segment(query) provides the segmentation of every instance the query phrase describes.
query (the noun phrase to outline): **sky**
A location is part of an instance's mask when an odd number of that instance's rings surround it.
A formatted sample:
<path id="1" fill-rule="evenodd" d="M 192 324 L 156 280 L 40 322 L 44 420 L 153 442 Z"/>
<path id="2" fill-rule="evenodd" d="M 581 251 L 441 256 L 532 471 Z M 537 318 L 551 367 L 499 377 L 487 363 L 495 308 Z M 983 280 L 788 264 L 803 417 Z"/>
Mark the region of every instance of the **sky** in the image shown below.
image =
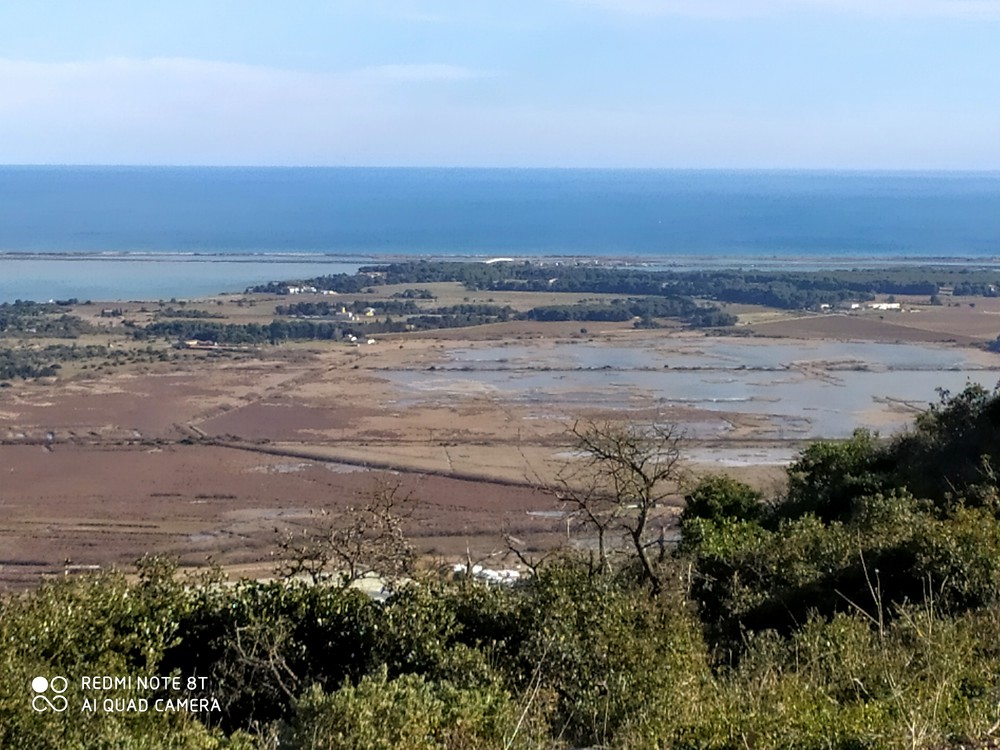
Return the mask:
<path id="1" fill-rule="evenodd" d="M 1000 0 L 284 0 L 172 0 L 163 3 L 128 0 L 36 0 L 0 3 L 0 164 L 90 164 L 856 169 L 1000 170 Z"/>

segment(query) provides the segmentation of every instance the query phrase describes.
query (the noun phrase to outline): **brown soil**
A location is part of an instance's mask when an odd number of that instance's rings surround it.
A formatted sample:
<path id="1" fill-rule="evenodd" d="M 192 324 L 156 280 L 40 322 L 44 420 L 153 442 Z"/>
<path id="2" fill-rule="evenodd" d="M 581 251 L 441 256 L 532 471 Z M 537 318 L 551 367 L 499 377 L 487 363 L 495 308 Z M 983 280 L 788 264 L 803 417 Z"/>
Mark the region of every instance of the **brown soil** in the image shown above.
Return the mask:
<path id="1" fill-rule="evenodd" d="M 628 401 L 629 411 L 608 405 L 600 392 L 569 410 L 506 399 L 486 388 L 440 392 L 427 399 L 409 399 L 387 380 L 392 371 L 424 371 L 445 363 L 448 347 L 525 339 L 543 347 L 556 340 L 582 340 L 658 348 L 711 346 L 710 338 L 600 324 L 581 334 L 579 324 L 523 323 L 383 338 L 374 346 L 284 346 L 249 361 L 191 359 L 149 371 L 92 376 L 54 384 L 19 383 L 0 391 L 0 588 L 30 585 L 43 575 L 86 566 L 127 565 L 146 552 L 171 555 L 192 566 L 209 559 L 253 575 L 268 575 L 279 531 L 315 524 L 318 512 L 345 510 L 382 473 L 412 489 L 423 502 L 409 530 L 421 553 L 453 559 L 485 556 L 500 549 L 504 527 L 533 547 L 551 547 L 567 537 L 558 502 L 533 488 L 550 482 L 567 460 L 568 428 L 575 419 L 657 419 L 683 423 L 725 422 L 729 441 L 758 447 L 762 415 L 700 410 L 693 406 L 656 407 L 639 398 Z M 948 308 L 889 316 L 812 316 L 751 326 L 757 335 L 821 339 L 911 341 L 921 342 L 970 341 L 981 334 L 968 320 L 1000 322 L 995 309 Z M 708 464 L 691 468 L 736 474 L 768 490 L 777 490 L 783 476 L 781 466 L 726 467 Z"/>
<path id="2" fill-rule="evenodd" d="M 533 488 L 410 473 L 396 475 L 358 470 L 352 467 L 211 446 L 123 446 L 112 449 L 63 445 L 47 448 L 37 445 L 7 446 L 0 448 L 3 493 L 0 504 L 0 587 L 35 582 L 40 574 L 58 574 L 66 570 L 111 565 L 128 566 L 144 553 L 175 556 L 185 565 L 203 565 L 210 559 L 224 565 L 251 566 L 265 576 L 274 566 L 273 555 L 281 532 L 319 526 L 321 511 L 344 512 L 350 505 L 358 505 L 378 480 L 397 482 L 419 500 L 408 531 L 421 553 L 450 558 L 464 556 L 468 545 L 477 557 L 502 548 L 501 529 L 507 528 L 533 546 L 548 546 L 562 523 L 528 512 L 558 510 L 555 500 Z"/>
<path id="3" fill-rule="evenodd" d="M 893 342 L 940 343 L 957 343 L 971 345 L 980 343 L 978 338 L 948 329 L 936 330 L 922 326 L 929 316 L 922 317 L 918 320 L 911 320 L 918 315 L 910 313 L 888 313 L 884 320 L 872 315 L 819 315 L 755 324 L 751 328 L 754 334 L 762 336 L 818 339 L 829 340 L 863 340 Z"/>

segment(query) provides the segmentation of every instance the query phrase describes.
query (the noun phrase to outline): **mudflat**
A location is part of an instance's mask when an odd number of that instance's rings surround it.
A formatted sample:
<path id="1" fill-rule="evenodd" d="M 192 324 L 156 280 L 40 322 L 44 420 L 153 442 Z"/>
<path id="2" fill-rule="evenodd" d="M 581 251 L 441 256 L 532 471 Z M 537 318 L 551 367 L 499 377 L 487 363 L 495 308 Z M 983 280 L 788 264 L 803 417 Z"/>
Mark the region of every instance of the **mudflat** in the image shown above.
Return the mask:
<path id="1" fill-rule="evenodd" d="M 0 390 L 0 587 L 30 586 L 42 576 L 129 563 L 144 554 L 169 554 L 188 567 L 212 561 L 240 573 L 265 577 L 273 568 L 277 541 L 282 533 L 310 528 L 325 513 L 342 513 L 380 481 L 395 482 L 420 500 L 406 531 L 427 560 L 480 559 L 503 553 L 502 532 L 516 535 L 529 549 L 544 550 L 573 537 L 558 499 L 545 489 L 574 456 L 569 428 L 578 420 L 639 420 L 677 423 L 684 431 L 690 472 L 728 472 L 769 489 L 780 485 L 786 463 L 811 439 L 844 437 L 858 425 L 886 433 L 902 428 L 935 398 L 937 386 L 953 390 L 972 380 L 992 388 L 1000 375 L 1000 356 L 984 349 L 1000 325 L 998 300 L 978 300 L 975 307 L 948 307 L 882 315 L 795 315 L 747 309 L 726 336 L 672 328 L 645 331 L 624 324 L 514 323 L 381 336 L 372 344 L 314 343 L 270 347 L 230 358 L 195 350 L 181 359 L 24 382 Z"/>

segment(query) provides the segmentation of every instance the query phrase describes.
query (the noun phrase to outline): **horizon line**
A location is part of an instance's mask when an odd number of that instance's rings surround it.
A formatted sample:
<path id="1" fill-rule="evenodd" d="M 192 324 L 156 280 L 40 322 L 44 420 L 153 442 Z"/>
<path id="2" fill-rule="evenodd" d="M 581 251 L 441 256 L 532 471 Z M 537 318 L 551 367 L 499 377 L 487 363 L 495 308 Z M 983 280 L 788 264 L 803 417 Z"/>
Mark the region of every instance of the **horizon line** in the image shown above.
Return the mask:
<path id="1" fill-rule="evenodd" d="M 346 165 L 324 164 L 287 164 L 161 163 L 123 163 L 71 162 L 67 163 L 0 163 L 0 169 L 65 169 L 69 168 L 94 169 L 239 169 L 278 170 L 284 169 L 319 170 L 379 170 L 396 171 L 413 170 L 464 171 L 596 171 L 643 172 L 703 172 L 736 173 L 764 172 L 779 173 L 826 173 L 837 174 L 866 173 L 914 174 L 919 173 L 991 175 L 1000 173 L 1000 167 L 977 168 L 961 167 L 841 167 L 818 166 L 798 167 L 773 166 L 731 167 L 707 166 L 586 166 L 518 165 L 514 166 L 480 165 Z"/>

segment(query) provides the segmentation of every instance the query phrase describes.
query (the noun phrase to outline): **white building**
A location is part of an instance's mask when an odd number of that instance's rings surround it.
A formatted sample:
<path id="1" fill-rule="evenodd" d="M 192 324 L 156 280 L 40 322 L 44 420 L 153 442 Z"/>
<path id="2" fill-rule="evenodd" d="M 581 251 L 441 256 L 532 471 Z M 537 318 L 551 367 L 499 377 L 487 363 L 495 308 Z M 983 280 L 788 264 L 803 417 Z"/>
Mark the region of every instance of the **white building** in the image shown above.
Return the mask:
<path id="1" fill-rule="evenodd" d="M 880 303 L 873 303 L 869 304 L 869 308 L 873 310 L 884 311 L 897 311 L 901 310 L 901 303 L 893 303 L 884 302 Z"/>

